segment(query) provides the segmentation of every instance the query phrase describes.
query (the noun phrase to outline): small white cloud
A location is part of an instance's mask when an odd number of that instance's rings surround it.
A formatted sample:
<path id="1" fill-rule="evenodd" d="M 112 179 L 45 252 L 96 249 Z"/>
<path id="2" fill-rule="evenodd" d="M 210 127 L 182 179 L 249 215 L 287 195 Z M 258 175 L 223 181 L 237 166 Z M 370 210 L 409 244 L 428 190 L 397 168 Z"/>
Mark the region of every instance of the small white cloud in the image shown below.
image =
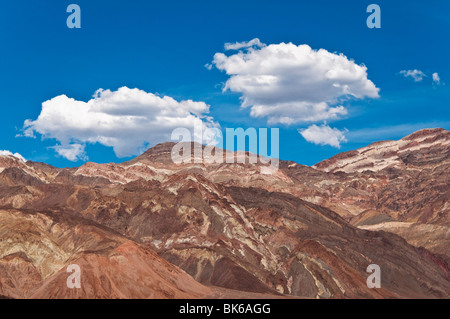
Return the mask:
<path id="1" fill-rule="evenodd" d="M 441 84 L 440 80 L 441 81 L 440 77 L 437 72 L 433 73 L 432 76 L 433 81 L 436 85 L 440 85 Z"/>
<path id="2" fill-rule="evenodd" d="M 325 124 L 318 126 L 314 124 L 308 127 L 307 129 L 299 130 L 298 131 L 303 137 L 307 141 L 313 143 L 317 145 L 329 145 L 338 148 L 342 147 L 340 143 L 347 142 L 345 135 L 346 130 L 342 131 L 336 128 L 332 128 Z"/>
<path id="3" fill-rule="evenodd" d="M 261 43 L 261 41 L 257 38 L 256 38 L 249 41 L 238 42 L 232 43 L 225 43 L 224 47 L 226 51 L 227 50 L 239 50 L 245 48 L 258 47 L 260 48 L 265 46 L 265 44 Z"/>
<path id="4" fill-rule="evenodd" d="M 347 114 L 347 110 L 340 103 L 349 99 L 377 98 L 379 89 L 367 77 L 367 66 L 357 64 L 342 54 L 331 53 L 324 49 L 314 50 L 308 45 L 295 45 L 291 43 L 272 44 L 267 46 L 263 44 L 256 38 L 248 42 L 243 42 L 225 45 L 225 49 L 233 49 L 248 48 L 228 56 L 222 53 L 216 53 L 212 62 L 218 69 L 226 72 L 229 77 L 223 89 L 241 93 L 241 108 L 250 107 L 252 117 L 259 118 L 265 117 L 270 124 L 282 123 L 288 125 L 301 122 L 314 122 L 335 119 Z"/>
<path id="5" fill-rule="evenodd" d="M 141 90 L 123 87 L 115 91 L 101 89 L 94 93 L 94 98 L 86 102 L 76 100 L 65 95 L 61 95 L 42 103 L 42 111 L 36 120 L 25 120 L 24 125 L 24 137 L 33 137 L 36 133 L 41 134 L 44 139 L 56 139 L 60 144 L 54 147 L 55 151 L 60 155 L 72 161 L 87 158 L 84 150 L 86 143 L 99 143 L 106 146 L 113 147 L 115 154 L 119 157 L 131 156 L 140 154 L 145 147 L 161 142 L 170 141 L 172 131 L 176 128 L 186 128 L 193 131 L 194 125 L 213 128 L 220 126 L 208 115 L 210 106 L 203 102 L 197 102 L 190 100 L 178 101 L 168 96 L 161 97 Z"/>
<path id="6" fill-rule="evenodd" d="M 426 74 L 419 70 L 415 69 L 413 70 L 404 70 L 400 71 L 400 75 L 401 74 L 405 77 L 410 77 L 414 79 L 414 82 L 418 82 L 422 81 L 425 76 L 426 78 Z"/>
<path id="7" fill-rule="evenodd" d="M 17 158 L 24 162 L 26 162 L 26 160 L 21 154 L 17 153 L 12 153 L 11 151 L 5 150 L 0 150 L 0 156 L 12 156 Z"/>
<path id="8" fill-rule="evenodd" d="M 85 152 L 85 145 L 73 143 L 68 145 L 63 146 L 59 145 L 52 147 L 56 152 L 59 155 L 69 160 L 74 162 L 80 160 L 85 161 L 89 160 Z"/>

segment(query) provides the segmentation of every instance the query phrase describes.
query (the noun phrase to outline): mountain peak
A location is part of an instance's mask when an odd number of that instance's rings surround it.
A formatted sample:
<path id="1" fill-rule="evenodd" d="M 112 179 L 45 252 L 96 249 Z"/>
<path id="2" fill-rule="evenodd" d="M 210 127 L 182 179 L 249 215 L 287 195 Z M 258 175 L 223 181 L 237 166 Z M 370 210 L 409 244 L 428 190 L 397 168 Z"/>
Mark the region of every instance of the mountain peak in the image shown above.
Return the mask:
<path id="1" fill-rule="evenodd" d="M 404 140 L 409 140 L 430 136 L 435 136 L 450 135 L 450 131 L 447 130 L 442 128 L 425 128 L 427 129 L 422 129 L 415 132 L 401 139 Z"/>
<path id="2" fill-rule="evenodd" d="M 412 165 L 421 166 L 438 161 L 441 161 L 449 158 L 450 150 L 450 132 L 442 128 L 430 128 L 417 131 L 397 141 L 393 140 L 380 141 L 358 149 L 338 154 L 328 159 L 315 164 L 313 167 L 326 172 L 335 172 L 340 171 L 348 173 L 354 172 L 373 171 L 379 171 L 386 168 L 402 168 L 406 165 Z"/>
<path id="3" fill-rule="evenodd" d="M 172 159 L 171 154 L 173 147 L 178 143 L 172 142 L 163 142 L 149 148 L 145 152 L 133 159 L 122 164 L 129 165 L 140 163 L 149 163 L 147 162 L 156 163 L 161 163 L 167 165 L 173 163 Z M 203 149 L 204 146 L 196 142 L 185 142 L 187 143 L 191 143 L 191 152 L 193 155 L 194 145 L 200 145 Z"/>

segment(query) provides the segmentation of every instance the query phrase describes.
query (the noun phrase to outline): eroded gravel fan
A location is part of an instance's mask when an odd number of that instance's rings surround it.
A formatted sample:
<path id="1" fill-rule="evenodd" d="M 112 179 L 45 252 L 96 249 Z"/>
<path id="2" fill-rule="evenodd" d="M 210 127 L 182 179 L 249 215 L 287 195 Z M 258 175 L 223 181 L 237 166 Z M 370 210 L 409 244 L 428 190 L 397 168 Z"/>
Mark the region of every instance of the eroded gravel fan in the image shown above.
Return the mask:
<path id="1" fill-rule="evenodd" d="M 214 295 L 214 286 L 275 296 L 282 294 L 315 298 L 450 297 L 448 196 L 449 132 L 444 130 L 423 130 L 396 142 L 383 142 L 329 160 L 313 168 L 281 161 L 279 170 L 272 175 L 262 174 L 260 164 L 172 164 L 170 153 L 173 143 L 160 144 L 131 161 L 120 164 L 103 164 L 87 163 L 79 168 L 59 169 L 42 163 L 24 162 L 11 157 L 0 157 L 0 295 L 17 298 L 29 297 L 152 298 L 204 297 Z M 66 266 L 77 262 L 83 269 L 83 290 L 75 291 L 66 288 Z M 382 272 L 382 289 L 368 289 L 366 267 L 373 263 L 380 265 Z"/>

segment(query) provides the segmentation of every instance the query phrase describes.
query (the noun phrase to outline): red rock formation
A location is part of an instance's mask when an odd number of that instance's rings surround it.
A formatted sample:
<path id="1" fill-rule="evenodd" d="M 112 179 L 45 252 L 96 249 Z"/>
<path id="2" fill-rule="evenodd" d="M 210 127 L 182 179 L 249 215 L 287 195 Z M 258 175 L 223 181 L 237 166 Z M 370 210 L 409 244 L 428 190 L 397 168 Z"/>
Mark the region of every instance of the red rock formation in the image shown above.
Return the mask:
<path id="1" fill-rule="evenodd" d="M 261 164 L 173 164 L 170 155 L 173 143 L 159 144 L 131 161 L 120 164 L 103 164 L 87 163 L 79 168 L 59 169 L 41 163 L 25 162 L 9 157 L 0 157 L 0 295 L 16 298 L 163 298 L 246 296 L 238 291 L 275 296 L 287 295 L 312 298 L 386 298 L 395 297 L 442 298 L 450 296 L 448 190 L 449 132 L 444 130 L 423 130 L 396 142 L 380 142 L 358 150 L 338 155 L 311 168 L 291 162 L 280 161 L 280 169 L 272 174 L 261 174 Z M 78 263 L 83 269 L 82 289 L 67 289 L 65 268 L 72 263 Z M 382 272 L 382 289 L 368 289 L 366 267 L 373 263 L 380 265 Z"/>

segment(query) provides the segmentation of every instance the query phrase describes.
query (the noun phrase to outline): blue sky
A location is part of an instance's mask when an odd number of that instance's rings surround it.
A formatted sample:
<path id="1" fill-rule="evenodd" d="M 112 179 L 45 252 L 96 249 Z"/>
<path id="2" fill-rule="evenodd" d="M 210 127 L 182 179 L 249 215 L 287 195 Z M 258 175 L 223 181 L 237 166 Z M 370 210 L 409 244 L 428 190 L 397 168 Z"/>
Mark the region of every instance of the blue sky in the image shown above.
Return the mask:
<path id="1" fill-rule="evenodd" d="M 448 60 L 450 53 L 450 35 L 449 1 L 437 0 L 431 5 L 423 1 L 378 0 L 364 1 L 140 1 L 108 1 L 60 0 L 25 1 L 3 1 L 0 5 L 0 103 L 3 113 L 0 119 L 1 149 L 22 154 L 26 159 L 45 162 L 60 167 L 81 165 L 86 157 L 73 161 L 56 152 L 55 145 L 73 142 L 70 135 L 63 138 L 45 138 L 35 130 L 33 138 L 24 136 L 24 120 L 37 120 L 42 110 L 42 103 L 63 94 L 78 101 L 88 102 L 99 88 L 115 91 L 124 86 L 163 96 L 169 96 L 177 101 L 190 100 L 209 104 L 209 114 L 221 128 L 280 127 L 280 158 L 310 165 L 341 152 L 357 148 L 379 140 L 400 138 L 421 128 L 434 127 L 450 128 L 450 72 Z M 368 78 L 379 90 L 379 98 L 346 99 L 340 102 L 348 112 L 336 118 L 288 124 L 268 122 L 268 117 L 255 117 L 250 114 L 252 107 L 241 108 L 241 92 L 222 91 L 223 85 L 231 77 L 214 65 L 210 70 L 204 65 L 211 64 L 217 52 L 230 56 L 236 53 L 224 50 L 224 44 L 257 39 L 267 45 L 293 42 L 296 46 L 306 44 L 315 50 L 324 49 L 331 53 L 343 54 L 357 65 L 365 64 Z M 324 122 L 331 127 L 344 133 L 347 141 L 340 143 L 340 148 L 308 142 L 298 131 L 314 125 L 321 126 Z M 131 156 L 119 157 L 112 147 L 84 141 L 86 156 L 94 162 L 122 162 Z M 81 7 L 81 29 L 68 29 L 66 7 L 74 2 Z M 381 29 L 368 29 L 366 8 L 372 2 L 381 7 Z M 420 70 L 425 75 L 420 82 L 401 74 L 402 70 Z M 77 131 L 78 137 L 97 133 Z M 433 80 L 432 73 L 439 74 L 440 84 Z"/>

